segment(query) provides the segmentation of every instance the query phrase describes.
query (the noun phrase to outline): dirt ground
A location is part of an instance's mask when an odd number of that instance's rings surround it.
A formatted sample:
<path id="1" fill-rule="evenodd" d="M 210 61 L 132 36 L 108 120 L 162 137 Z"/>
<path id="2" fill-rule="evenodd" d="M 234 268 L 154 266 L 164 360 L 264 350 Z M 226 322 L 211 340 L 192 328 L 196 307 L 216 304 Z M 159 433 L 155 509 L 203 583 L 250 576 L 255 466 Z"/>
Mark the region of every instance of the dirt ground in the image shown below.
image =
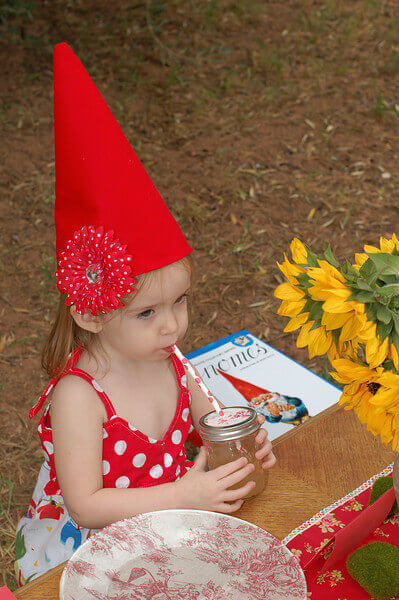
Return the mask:
<path id="1" fill-rule="evenodd" d="M 47 383 L 40 365 L 40 351 L 51 324 L 58 298 L 53 275 L 55 269 L 53 213 L 54 164 L 52 106 L 52 46 L 67 40 L 87 68 L 195 250 L 198 279 L 193 299 L 194 321 L 182 351 L 189 352 L 244 327 L 323 376 L 327 375 L 324 359 L 309 360 L 306 351 L 296 349 L 296 334 L 283 334 L 284 320 L 275 313 L 279 303 L 271 293 L 282 279 L 277 265 L 295 235 L 320 253 L 329 241 L 338 259 L 352 257 L 366 243 L 377 244 L 379 236 L 399 231 L 398 147 L 399 101 L 399 8 L 397 0 L 263 0 L 148 0 L 144 2 L 77 0 L 0 0 L 0 227 L 0 411 L 2 423 L 0 458 L 0 583 L 15 588 L 13 572 L 15 525 L 26 511 L 42 459 L 36 430 L 37 418 L 28 422 L 27 412 Z"/>

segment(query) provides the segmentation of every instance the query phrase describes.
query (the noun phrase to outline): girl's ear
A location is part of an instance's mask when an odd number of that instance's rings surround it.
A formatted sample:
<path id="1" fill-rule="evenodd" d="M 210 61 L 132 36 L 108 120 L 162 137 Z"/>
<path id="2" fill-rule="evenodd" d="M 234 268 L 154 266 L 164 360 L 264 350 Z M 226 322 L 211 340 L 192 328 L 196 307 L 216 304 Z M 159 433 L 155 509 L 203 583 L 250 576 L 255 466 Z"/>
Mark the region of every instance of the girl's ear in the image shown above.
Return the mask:
<path id="1" fill-rule="evenodd" d="M 98 333 L 102 331 L 102 326 L 101 317 L 92 315 L 90 313 L 86 312 L 82 315 L 76 312 L 76 306 L 72 304 L 70 308 L 70 313 L 72 317 L 79 327 L 86 330 L 94 333 Z"/>

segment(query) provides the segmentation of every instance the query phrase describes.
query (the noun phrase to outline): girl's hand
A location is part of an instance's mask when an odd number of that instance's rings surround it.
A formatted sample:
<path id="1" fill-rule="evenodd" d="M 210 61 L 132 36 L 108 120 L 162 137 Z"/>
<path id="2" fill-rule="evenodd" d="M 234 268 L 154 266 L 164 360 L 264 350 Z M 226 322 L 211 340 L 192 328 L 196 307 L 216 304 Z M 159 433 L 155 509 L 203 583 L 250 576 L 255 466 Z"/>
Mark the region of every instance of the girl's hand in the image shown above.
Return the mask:
<path id="1" fill-rule="evenodd" d="M 244 502 L 243 498 L 255 487 L 255 482 L 251 481 L 235 490 L 228 490 L 229 487 L 240 482 L 254 471 L 255 467 L 244 457 L 228 463 L 207 472 L 205 470 L 207 459 L 206 448 L 202 446 L 193 466 L 185 474 L 181 479 L 175 482 L 176 490 L 176 508 L 183 508 L 207 510 L 228 513 L 232 513 L 238 510 Z"/>
<path id="2" fill-rule="evenodd" d="M 261 428 L 258 433 L 255 439 L 256 443 L 263 447 L 255 453 L 255 457 L 262 461 L 262 468 L 267 469 L 273 466 L 276 462 L 276 458 L 272 450 L 272 444 L 267 438 L 268 435 L 265 429 Z M 258 414 L 257 418 L 261 426 L 265 421 L 265 416 Z"/>

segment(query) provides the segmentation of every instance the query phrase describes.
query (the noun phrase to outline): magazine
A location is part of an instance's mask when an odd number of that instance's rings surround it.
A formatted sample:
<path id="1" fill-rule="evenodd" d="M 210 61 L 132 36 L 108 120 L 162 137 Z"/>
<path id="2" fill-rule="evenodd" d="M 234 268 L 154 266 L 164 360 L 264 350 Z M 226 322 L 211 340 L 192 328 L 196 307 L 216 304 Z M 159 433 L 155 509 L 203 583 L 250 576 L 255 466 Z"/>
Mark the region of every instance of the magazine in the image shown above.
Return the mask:
<path id="1" fill-rule="evenodd" d="M 207 388 L 226 406 L 249 406 L 265 416 L 264 428 L 268 430 L 268 437 L 272 440 L 300 425 L 337 402 L 341 394 L 341 389 L 269 345 L 246 330 L 242 330 L 188 354 L 187 357 L 196 369 Z"/>

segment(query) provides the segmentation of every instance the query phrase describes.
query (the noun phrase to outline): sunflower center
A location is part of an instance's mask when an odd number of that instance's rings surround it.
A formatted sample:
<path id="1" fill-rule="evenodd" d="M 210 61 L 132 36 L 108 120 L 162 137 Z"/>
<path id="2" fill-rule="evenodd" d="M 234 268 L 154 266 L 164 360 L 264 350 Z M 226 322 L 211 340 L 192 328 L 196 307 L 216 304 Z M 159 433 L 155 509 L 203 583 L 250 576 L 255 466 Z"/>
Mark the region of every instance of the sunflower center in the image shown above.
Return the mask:
<path id="1" fill-rule="evenodd" d="M 371 382 L 367 384 L 367 386 L 368 390 L 374 395 L 376 394 L 378 390 L 381 386 L 381 384 L 375 382 Z"/>

